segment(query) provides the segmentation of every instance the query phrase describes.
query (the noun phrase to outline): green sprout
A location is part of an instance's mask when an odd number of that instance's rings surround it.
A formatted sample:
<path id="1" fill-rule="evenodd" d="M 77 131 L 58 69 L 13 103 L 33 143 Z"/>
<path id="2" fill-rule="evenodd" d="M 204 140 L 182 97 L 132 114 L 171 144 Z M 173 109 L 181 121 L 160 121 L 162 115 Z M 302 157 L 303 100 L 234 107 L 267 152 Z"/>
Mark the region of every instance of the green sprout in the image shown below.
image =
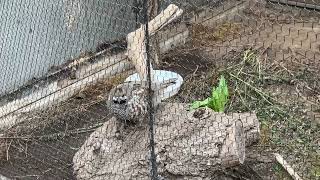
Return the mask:
<path id="1" fill-rule="evenodd" d="M 197 101 L 193 102 L 190 108 L 190 110 L 193 110 L 202 107 L 208 107 L 212 109 L 217 112 L 224 112 L 226 103 L 227 103 L 229 94 L 227 84 L 225 79 L 224 76 L 221 76 L 220 79 L 219 84 L 217 88 L 213 87 L 211 95 L 212 96 L 202 101 Z"/>

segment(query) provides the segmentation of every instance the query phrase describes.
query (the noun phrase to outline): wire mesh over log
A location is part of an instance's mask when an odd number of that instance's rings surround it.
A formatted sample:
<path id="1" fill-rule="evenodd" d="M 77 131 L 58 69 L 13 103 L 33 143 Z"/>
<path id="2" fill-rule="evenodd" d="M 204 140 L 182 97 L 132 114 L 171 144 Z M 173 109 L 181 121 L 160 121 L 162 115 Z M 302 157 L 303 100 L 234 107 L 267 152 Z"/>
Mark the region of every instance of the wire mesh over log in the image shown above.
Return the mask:
<path id="1" fill-rule="evenodd" d="M 155 149 L 157 157 L 158 171 L 162 177 L 170 179 L 175 177 L 188 178 L 197 178 L 210 177 L 215 170 L 236 166 L 244 162 L 245 156 L 245 147 L 249 146 L 258 141 L 260 133 L 259 126 L 259 121 L 254 113 L 236 113 L 228 115 L 215 112 L 207 108 L 202 108 L 195 111 L 188 111 L 188 104 L 170 103 L 163 103 L 158 108 L 155 115 L 155 139 L 156 145 Z M 120 140 L 115 137 L 115 127 L 116 119 L 112 118 L 93 133 L 86 141 L 73 158 L 75 176 L 80 179 L 149 179 L 149 168 L 148 127 L 147 123 L 134 126 L 130 126 L 123 131 L 124 135 L 124 139 Z"/>

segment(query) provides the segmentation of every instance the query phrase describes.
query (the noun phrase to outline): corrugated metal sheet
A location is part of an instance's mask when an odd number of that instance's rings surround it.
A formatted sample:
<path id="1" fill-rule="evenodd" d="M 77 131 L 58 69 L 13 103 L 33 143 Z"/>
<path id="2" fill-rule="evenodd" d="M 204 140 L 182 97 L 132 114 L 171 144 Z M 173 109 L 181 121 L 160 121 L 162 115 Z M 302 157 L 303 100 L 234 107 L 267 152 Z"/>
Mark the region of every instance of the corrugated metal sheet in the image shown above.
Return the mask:
<path id="1" fill-rule="evenodd" d="M 311 9 L 318 10 L 320 11 L 320 0 L 267 0 L 274 3 L 288 4 L 286 5 L 296 6 L 298 7 Z"/>
<path id="2" fill-rule="evenodd" d="M 291 1 L 303 3 L 311 4 L 320 5 L 320 0 L 291 0 Z"/>

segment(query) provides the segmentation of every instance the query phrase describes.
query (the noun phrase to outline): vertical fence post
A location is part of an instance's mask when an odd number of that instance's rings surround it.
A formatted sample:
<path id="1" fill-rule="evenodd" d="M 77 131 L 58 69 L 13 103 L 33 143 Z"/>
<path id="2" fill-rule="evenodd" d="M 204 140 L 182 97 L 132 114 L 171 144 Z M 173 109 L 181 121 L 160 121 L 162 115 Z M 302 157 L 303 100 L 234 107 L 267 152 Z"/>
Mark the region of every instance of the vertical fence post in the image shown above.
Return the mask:
<path id="1" fill-rule="evenodd" d="M 155 151 L 154 134 L 154 108 L 152 100 L 151 78 L 150 49 L 149 45 L 150 41 L 149 37 L 148 24 L 149 19 L 148 16 L 148 0 L 144 0 L 143 3 L 143 22 L 142 24 L 146 27 L 144 28 L 145 34 L 145 48 L 146 54 L 147 60 L 146 58 L 147 67 L 147 71 L 148 91 L 148 108 L 149 116 L 148 114 L 149 120 L 149 132 L 150 134 L 149 139 L 150 157 L 151 171 L 150 169 L 151 174 L 151 178 L 152 180 L 156 180 L 158 179 L 157 168 Z"/>

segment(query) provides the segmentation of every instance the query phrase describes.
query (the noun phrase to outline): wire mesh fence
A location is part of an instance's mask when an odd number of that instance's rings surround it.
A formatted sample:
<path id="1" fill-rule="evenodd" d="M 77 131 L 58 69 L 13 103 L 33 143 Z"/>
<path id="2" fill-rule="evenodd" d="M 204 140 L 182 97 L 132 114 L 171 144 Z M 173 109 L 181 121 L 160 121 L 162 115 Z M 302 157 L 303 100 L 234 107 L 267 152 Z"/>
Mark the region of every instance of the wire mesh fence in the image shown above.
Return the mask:
<path id="1" fill-rule="evenodd" d="M 218 0 L 214 1 L 200 0 L 195 1 L 153 0 L 38 1 L 0 1 L 1 24 L 0 87 L 0 179 L 240 179 L 320 179 L 320 127 L 320 40 L 320 3 L 312 0 Z"/>

